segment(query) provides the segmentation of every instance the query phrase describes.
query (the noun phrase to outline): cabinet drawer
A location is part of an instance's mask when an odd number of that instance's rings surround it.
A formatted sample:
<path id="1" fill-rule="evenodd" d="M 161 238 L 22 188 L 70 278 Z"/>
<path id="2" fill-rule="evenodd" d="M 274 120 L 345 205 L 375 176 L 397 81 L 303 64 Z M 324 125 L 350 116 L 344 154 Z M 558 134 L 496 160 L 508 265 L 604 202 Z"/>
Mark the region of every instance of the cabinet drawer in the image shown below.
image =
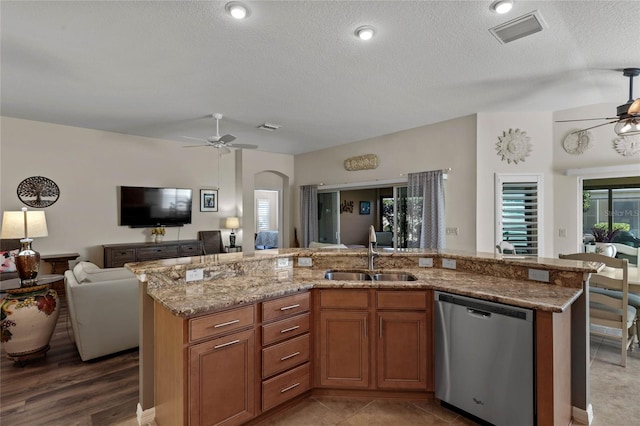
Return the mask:
<path id="1" fill-rule="evenodd" d="M 242 328 L 254 324 L 255 320 L 254 309 L 253 305 L 228 311 L 217 313 L 194 319 L 189 321 L 189 336 L 191 342 L 206 338 L 215 336 Z"/>
<path id="2" fill-rule="evenodd" d="M 308 332 L 310 325 L 310 313 L 306 313 L 294 317 L 285 319 L 266 325 L 262 326 L 262 344 L 267 345 Z"/>
<path id="3" fill-rule="evenodd" d="M 262 387 L 262 410 L 266 411 L 290 399 L 307 391 L 310 387 L 310 369 L 309 362 L 294 369 L 263 382 Z"/>
<path id="4" fill-rule="evenodd" d="M 110 250 L 111 256 L 112 261 L 125 262 L 134 262 L 136 258 L 134 249 L 113 249 L 115 250 Z"/>
<path id="5" fill-rule="evenodd" d="M 310 342 L 309 333 L 278 344 L 262 350 L 262 373 L 262 377 L 265 378 L 285 370 L 309 360 L 310 348 Z"/>
<path id="6" fill-rule="evenodd" d="M 147 259 L 151 260 L 175 257 L 178 257 L 178 248 L 177 244 L 172 246 L 147 247 L 138 249 L 138 259 L 141 260 Z"/>
<path id="7" fill-rule="evenodd" d="M 396 309 L 419 310 L 423 310 L 427 309 L 427 295 L 426 291 L 379 291 L 376 293 L 377 301 L 377 309 Z"/>
<path id="8" fill-rule="evenodd" d="M 195 243 L 193 244 L 185 244 L 181 245 L 179 250 L 180 256 L 184 257 L 193 256 L 197 256 L 202 255 L 202 252 L 201 245 Z"/>
<path id="9" fill-rule="evenodd" d="M 369 305 L 369 290 L 347 290 L 340 289 L 336 290 L 320 290 L 320 308 L 342 308 L 367 309 Z"/>
<path id="10" fill-rule="evenodd" d="M 262 321 L 266 322 L 298 314 L 309 310 L 310 304 L 310 296 L 309 292 L 305 292 L 269 301 L 262 303 Z"/>

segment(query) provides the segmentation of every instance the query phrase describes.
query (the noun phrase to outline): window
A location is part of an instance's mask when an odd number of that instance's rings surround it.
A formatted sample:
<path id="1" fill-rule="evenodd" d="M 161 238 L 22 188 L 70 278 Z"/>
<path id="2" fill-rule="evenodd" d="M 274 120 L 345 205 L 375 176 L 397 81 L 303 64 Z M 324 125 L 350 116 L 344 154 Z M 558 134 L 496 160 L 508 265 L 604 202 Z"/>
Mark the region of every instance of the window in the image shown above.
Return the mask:
<path id="1" fill-rule="evenodd" d="M 496 174 L 496 245 L 501 241 L 507 241 L 515 246 L 517 255 L 539 256 L 542 245 L 542 175 L 518 175 Z"/>
<path id="2" fill-rule="evenodd" d="M 257 224 L 256 231 L 263 231 L 270 230 L 270 201 L 267 199 L 257 199 Z"/>
<path id="3" fill-rule="evenodd" d="M 591 233 L 592 228 L 596 225 L 610 229 L 617 229 L 621 231 L 616 239 L 622 242 L 631 242 L 634 246 L 640 235 L 640 178 L 585 180 L 583 184 L 583 230 L 585 234 Z"/>

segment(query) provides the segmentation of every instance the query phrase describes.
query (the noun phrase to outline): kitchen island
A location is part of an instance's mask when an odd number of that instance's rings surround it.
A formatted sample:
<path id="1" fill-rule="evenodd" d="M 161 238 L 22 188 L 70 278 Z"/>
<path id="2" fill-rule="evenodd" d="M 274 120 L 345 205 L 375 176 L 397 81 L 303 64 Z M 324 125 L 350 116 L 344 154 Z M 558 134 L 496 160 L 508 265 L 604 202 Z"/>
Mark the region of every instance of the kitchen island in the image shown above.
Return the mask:
<path id="1" fill-rule="evenodd" d="M 141 355 L 141 411 L 154 416 L 158 424 L 205 424 L 225 419 L 234 425 L 260 418 L 310 392 L 346 395 L 374 392 L 409 398 L 433 398 L 433 290 L 438 290 L 528 308 L 536 311 L 536 403 L 538 424 L 566 424 L 588 410 L 588 341 L 584 286 L 589 273 L 597 272 L 597 266 L 554 259 L 528 259 L 489 254 L 415 250 L 383 252 L 375 261 L 375 270 L 410 272 L 416 281 L 331 281 L 324 278 L 325 270 L 366 270 L 366 250 L 328 250 L 284 249 L 263 251 L 256 255 L 228 254 L 175 259 L 126 265 L 140 277 L 143 308 Z M 415 344 L 396 357 L 411 356 L 420 360 L 415 370 L 398 372 L 403 379 L 385 376 L 385 372 L 406 364 L 406 359 L 384 358 L 393 348 L 383 346 L 394 337 L 383 334 L 387 323 L 403 326 L 401 331 L 416 337 Z M 235 391 L 220 392 L 206 376 L 216 373 L 216 383 L 236 384 Z M 202 406 L 214 396 L 220 397 L 220 405 L 230 409 L 226 413 Z M 186 270 L 202 269 L 204 279 L 186 283 Z M 357 339 L 358 358 L 343 348 L 343 340 Z M 221 377 L 232 367 L 243 373 L 239 376 Z M 548 282 L 528 280 L 532 270 Z M 335 335 L 334 329 L 351 335 Z M 215 368 L 226 364 L 224 372 Z M 280 327 L 274 338 L 271 331 Z"/>

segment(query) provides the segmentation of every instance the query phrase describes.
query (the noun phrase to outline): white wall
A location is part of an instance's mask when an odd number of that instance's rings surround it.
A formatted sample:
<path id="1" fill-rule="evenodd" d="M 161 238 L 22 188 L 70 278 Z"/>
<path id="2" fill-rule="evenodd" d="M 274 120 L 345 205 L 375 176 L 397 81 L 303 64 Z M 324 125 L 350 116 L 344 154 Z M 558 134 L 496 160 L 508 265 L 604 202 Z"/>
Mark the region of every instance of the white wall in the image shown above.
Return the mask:
<path id="1" fill-rule="evenodd" d="M 447 235 L 447 249 L 475 250 L 476 242 L 475 197 L 476 159 L 476 115 L 469 116 L 378 137 L 301 155 L 295 156 L 296 188 L 294 206 L 299 204 L 299 186 L 313 184 L 353 184 L 406 177 L 406 173 L 448 168 L 452 169 L 445 183 L 446 227 L 459 227 L 459 236 Z M 379 168 L 372 170 L 350 171 L 344 170 L 343 161 L 349 158 L 367 154 L 377 154 L 380 160 Z M 300 222 L 299 213 L 296 209 L 296 227 Z"/>
<path id="2" fill-rule="evenodd" d="M 477 158 L 476 207 L 477 251 L 494 252 L 496 243 L 495 239 L 495 189 L 494 177 L 496 173 L 508 173 L 517 174 L 530 173 L 543 174 L 543 189 L 544 229 L 542 234 L 543 242 L 539 252 L 540 256 L 549 256 L 553 251 L 553 223 L 554 177 L 552 172 L 553 132 L 552 114 L 548 112 L 504 113 L 479 113 L 477 127 Z M 523 162 L 513 163 L 504 162 L 495 147 L 499 136 L 510 129 L 519 129 L 529 135 L 532 151 Z"/>
<path id="3" fill-rule="evenodd" d="M 103 265 L 102 245 L 109 243 L 128 243 L 149 241 L 149 229 L 135 229 L 118 226 L 118 210 L 117 187 L 121 185 L 185 187 L 193 189 L 193 209 L 192 224 L 179 228 L 168 228 L 165 240 L 196 239 L 198 230 L 221 229 L 226 237 L 230 231 L 223 228 L 224 218 L 236 213 L 236 190 L 234 184 L 235 166 L 232 154 L 221 157 L 220 168 L 219 212 L 199 212 L 199 189 L 218 187 L 216 149 L 206 147 L 185 149 L 181 143 L 3 117 L 0 121 L 0 210 L 18 210 L 24 206 L 16 196 L 17 185 L 24 179 L 31 176 L 45 176 L 56 182 L 62 194 L 56 203 L 45 209 L 49 236 L 34 241 L 34 248 L 42 254 L 78 252 L 82 258 Z"/>

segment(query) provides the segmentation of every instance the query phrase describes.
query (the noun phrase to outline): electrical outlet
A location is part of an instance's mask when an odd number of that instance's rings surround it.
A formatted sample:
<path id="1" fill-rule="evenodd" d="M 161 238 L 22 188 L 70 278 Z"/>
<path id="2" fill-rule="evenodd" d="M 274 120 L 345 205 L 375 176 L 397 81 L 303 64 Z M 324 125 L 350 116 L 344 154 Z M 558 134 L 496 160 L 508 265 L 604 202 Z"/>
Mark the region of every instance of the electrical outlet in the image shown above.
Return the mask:
<path id="1" fill-rule="evenodd" d="M 301 267 L 311 267 L 312 265 L 312 258 L 308 257 L 299 257 L 298 260 L 298 266 Z"/>
<path id="2" fill-rule="evenodd" d="M 283 268 L 288 266 L 289 264 L 289 259 L 287 258 L 278 258 L 277 261 L 277 267 L 279 268 Z"/>
<path id="3" fill-rule="evenodd" d="M 191 269 L 186 271 L 186 282 L 190 282 L 194 281 L 203 280 L 204 276 L 204 269 L 200 268 L 196 268 L 198 269 Z"/>
<path id="4" fill-rule="evenodd" d="M 456 260 L 454 259 L 444 259 L 443 257 L 442 262 L 442 266 L 443 268 L 452 269 L 456 269 Z"/>
<path id="5" fill-rule="evenodd" d="M 545 270 L 531 269 L 532 268 L 528 269 L 528 278 L 531 280 L 539 281 L 544 282 L 549 282 L 549 271 Z"/>
<path id="6" fill-rule="evenodd" d="M 419 267 L 433 267 L 433 258 L 419 258 Z"/>
<path id="7" fill-rule="evenodd" d="M 563 238 L 567 237 L 567 232 L 566 228 L 559 228 L 558 235 L 559 237 Z"/>

